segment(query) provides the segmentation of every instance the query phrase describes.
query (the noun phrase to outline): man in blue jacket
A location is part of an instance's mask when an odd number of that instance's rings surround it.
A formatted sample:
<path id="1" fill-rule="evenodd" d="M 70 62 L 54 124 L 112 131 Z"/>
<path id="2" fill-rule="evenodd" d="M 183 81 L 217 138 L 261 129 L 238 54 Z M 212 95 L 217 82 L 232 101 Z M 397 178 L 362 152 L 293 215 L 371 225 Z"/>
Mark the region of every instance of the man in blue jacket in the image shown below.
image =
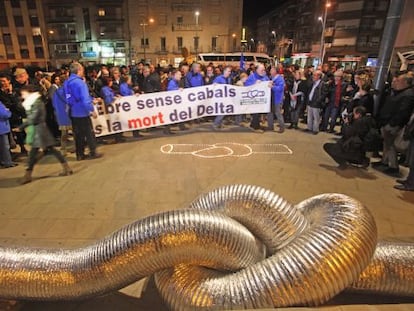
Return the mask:
<path id="1" fill-rule="evenodd" d="M 230 66 L 228 66 L 223 69 L 223 74 L 217 77 L 213 80 L 213 84 L 231 84 L 231 79 L 232 67 Z M 222 127 L 222 122 L 225 116 L 226 115 L 217 115 L 215 119 L 213 125 L 213 129 L 218 129 Z"/>
<path id="2" fill-rule="evenodd" d="M 78 161 L 83 160 L 87 158 L 84 152 L 86 142 L 90 151 L 88 158 L 93 159 L 101 157 L 103 155 L 96 153 L 96 141 L 92 123 L 90 117 L 97 117 L 93 104 L 93 100 L 89 93 L 86 83 L 83 79 L 84 75 L 84 67 L 79 63 L 74 62 L 70 66 L 70 76 L 64 83 L 64 87 L 68 104 L 70 108 L 70 114 L 72 121 L 72 125 L 75 137 L 76 155 Z"/>
<path id="3" fill-rule="evenodd" d="M 263 64 L 258 64 L 254 73 L 250 74 L 244 85 L 247 86 L 253 85 L 257 83 L 259 83 L 263 81 L 269 81 L 269 79 L 266 73 L 266 70 L 264 65 Z M 250 126 L 256 133 L 263 133 L 263 131 L 260 127 L 260 114 L 252 114 L 252 118 Z"/>
<path id="4" fill-rule="evenodd" d="M 12 160 L 10 151 L 9 138 L 10 129 L 9 118 L 11 118 L 11 114 L 10 110 L 6 108 L 4 104 L 0 101 L 0 163 L 2 167 L 7 168 L 13 167 L 18 164 L 13 163 Z"/>
<path id="5" fill-rule="evenodd" d="M 274 131 L 274 115 L 276 114 L 277 119 L 279 124 L 279 133 L 283 133 L 285 126 L 284 119 L 282 111 L 284 95 L 285 81 L 283 75 L 279 74 L 278 73 L 275 67 L 271 67 L 270 73 L 272 84 L 272 99 L 271 112 L 268 113 L 267 118 L 268 126 L 268 130 Z"/>
<path id="6" fill-rule="evenodd" d="M 186 88 L 193 87 L 202 86 L 204 85 L 204 81 L 203 77 L 200 72 L 201 72 L 201 69 L 200 64 L 196 63 L 193 63 L 191 69 L 192 67 L 191 71 L 186 74 L 185 79 L 185 86 Z"/>

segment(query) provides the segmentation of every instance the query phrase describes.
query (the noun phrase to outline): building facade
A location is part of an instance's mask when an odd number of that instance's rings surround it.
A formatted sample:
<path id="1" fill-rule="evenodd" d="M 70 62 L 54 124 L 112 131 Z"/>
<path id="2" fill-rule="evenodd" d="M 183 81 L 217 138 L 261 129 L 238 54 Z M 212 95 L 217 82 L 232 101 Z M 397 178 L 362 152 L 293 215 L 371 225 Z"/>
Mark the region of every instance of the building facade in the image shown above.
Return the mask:
<path id="1" fill-rule="evenodd" d="M 59 67 L 74 60 L 78 60 L 88 65 L 98 63 L 106 63 L 118 65 L 134 63 L 143 60 L 162 65 L 175 64 L 185 57 L 194 58 L 198 53 L 215 52 L 231 52 L 240 50 L 242 20 L 243 0 L 162 0 L 156 1 L 142 0 L 0 0 L 0 29 L 2 37 L 0 44 L 0 65 L 4 68 L 16 65 L 23 66 L 32 65 L 49 68 L 50 66 Z"/>
<path id="2" fill-rule="evenodd" d="M 47 32 L 47 39 L 51 62 L 55 66 L 66 64 L 73 60 L 79 60 L 86 64 L 103 63 L 109 63 L 119 65 L 128 63 L 130 58 L 130 37 L 128 16 L 127 12 L 128 8 L 128 1 L 120 0 L 74 0 L 70 1 L 66 0 L 46 0 L 42 1 Z"/>
<path id="3" fill-rule="evenodd" d="M 268 53 L 275 55 L 281 60 L 287 59 L 291 62 L 306 65 L 318 63 L 323 54 L 323 61 L 340 65 L 345 68 L 355 68 L 356 66 L 375 65 L 375 60 L 378 56 L 379 46 L 386 19 L 389 4 L 389 0 L 301 0 L 293 2 L 289 1 L 280 8 L 263 16 L 258 23 L 258 33 L 263 34 L 259 39 L 267 49 Z"/>
<path id="4" fill-rule="evenodd" d="M 137 61 L 142 59 L 163 65 L 170 64 L 177 64 L 184 57 L 194 58 L 198 53 L 217 52 L 231 52 L 240 50 L 243 2 L 242 0 L 161 0 L 157 1 L 145 0 L 129 1 L 129 7 L 128 11 L 130 20 L 132 60 Z"/>
<path id="5" fill-rule="evenodd" d="M 0 31 L 1 35 L 0 48 L 0 69 L 4 69 L 17 65 L 22 66 L 29 65 L 45 67 L 49 66 L 48 62 L 49 58 L 47 43 L 46 27 L 43 14 L 42 0 L 29 0 L 21 1 L 17 0 L 7 1 L 2 0 L 0 3 Z"/>

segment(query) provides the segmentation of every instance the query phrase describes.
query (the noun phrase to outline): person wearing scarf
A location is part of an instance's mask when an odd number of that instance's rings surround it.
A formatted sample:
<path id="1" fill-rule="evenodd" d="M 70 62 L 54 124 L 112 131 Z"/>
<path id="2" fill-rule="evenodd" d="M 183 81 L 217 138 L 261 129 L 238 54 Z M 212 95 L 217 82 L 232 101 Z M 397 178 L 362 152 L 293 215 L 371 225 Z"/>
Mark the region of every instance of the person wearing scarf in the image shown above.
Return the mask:
<path id="1" fill-rule="evenodd" d="M 26 111 L 27 115 L 27 119 L 19 128 L 19 130 L 26 128 L 27 132 L 26 143 L 32 147 L 29 154 L 26 172 L 20 184 L 25 184 L 31 182 L 33 169 L 38 160 L 45 155 L 51 154 L 55 156 L 62 165 L 63 169 L 62 173 L 58 174 L 61 176 L 67 176 L 73 174 L 66 160 L 58 150 L 54 148 L 55 141 L 48 129 L 46 123 L 46 112 L 44 100 L 37 86 L 33 85 L 22 86 L 20 91 L 21 95 L 24 100 L 22 104 Z M 39 156 L 40 148 L 44 152 Z"/>

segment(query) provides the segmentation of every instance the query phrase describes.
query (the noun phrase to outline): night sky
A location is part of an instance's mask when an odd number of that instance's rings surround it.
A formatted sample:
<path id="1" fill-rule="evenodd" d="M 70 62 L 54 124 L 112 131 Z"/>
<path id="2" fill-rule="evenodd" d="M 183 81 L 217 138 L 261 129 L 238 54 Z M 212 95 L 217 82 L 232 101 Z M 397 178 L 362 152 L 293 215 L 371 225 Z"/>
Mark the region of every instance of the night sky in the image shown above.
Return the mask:
<path id="1" fill-rule="evenodd" d="M 255 27 L 257 20 L 257 18 L 267 13 L 273 9 L 276 8 L 288 0 L 244 0 L 243 17 L 243 25 L 246 25 L 250 27 Z"/>

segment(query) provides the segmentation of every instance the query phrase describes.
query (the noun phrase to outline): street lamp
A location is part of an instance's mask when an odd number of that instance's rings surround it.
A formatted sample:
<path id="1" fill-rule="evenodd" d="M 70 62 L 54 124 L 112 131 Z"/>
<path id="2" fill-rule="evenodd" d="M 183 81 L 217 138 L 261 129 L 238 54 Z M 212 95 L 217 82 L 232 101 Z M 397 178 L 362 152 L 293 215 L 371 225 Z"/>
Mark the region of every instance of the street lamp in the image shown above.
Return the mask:
<path id="1" fill-rule="evenodd" d="M 193 14 L 195 15 L 196 25 L 196 31 L 194 41 L 194 45 L 196 56 L 196 62 L 198 59 L 198 47 L 199 41 L 198 36 L 199 18 L 200 13 L 201 12 L 197 11 Z"/>
<path id="2" fill-rule="evenodd" d="M 237 51 L 236 50 L 236 34 L 234 33 L 232 34 L 233 42 L 233 52 Z"/>
<path id="3" fill-rule="evenodd" d="M 331 7 L 331 4 L 329 0 L 327 0 L 324 7 L 324 13 L 323 17 L 319 17 L 318 19 L 322 24 L 322 28 L 320 44 L 320 51 L 319 64 L 322 65 L 325 54 L 325 33 L 327 17 L 327 12 L 329 7 Z"/>
<path id="4" fill-rule="evenodd" d="M 144 62 L 146 62 L 146 45 L 147 41 L 146 36 L 146 26 L 148 26 L 154 22 L 154 20 L 155 19 L 151 18 L 147 21 L 144 20 L 140 25 L 143 29 L 143 40 L 144 58 Z"/>

